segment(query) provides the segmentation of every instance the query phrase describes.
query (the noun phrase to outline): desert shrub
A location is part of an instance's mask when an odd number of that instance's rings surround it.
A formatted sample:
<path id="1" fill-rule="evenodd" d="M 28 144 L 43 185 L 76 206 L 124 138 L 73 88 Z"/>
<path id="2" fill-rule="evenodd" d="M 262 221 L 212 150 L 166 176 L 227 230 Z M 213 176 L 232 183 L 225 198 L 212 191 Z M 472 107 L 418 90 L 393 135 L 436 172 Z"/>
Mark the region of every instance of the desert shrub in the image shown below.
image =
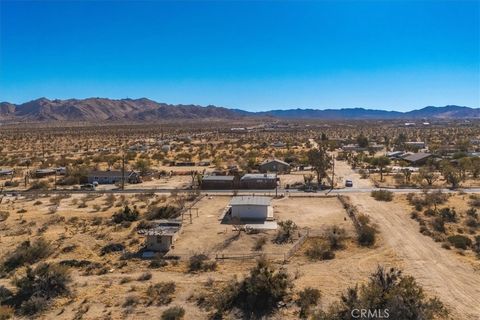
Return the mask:
<path id="1" fill-rule="evenodd" d="M 143 220 L 141 220 L 137 223 L 136 230 L 149 229 L 153 228 L 158 225 L 157 224 L 157 223 L 149 221 Z"/>
<path id="2" fill-rule="evenodd" d="M 162 282 L 152 285 L 147 288 L 146 294 L 149 300 L 148 303 L 149 305 L 154 304 L 158 306 L 165 305 L 169 304 L 173 299 L 173 295 L 175 292 L 176 286 L 174 282 L 170 281 L 171 282 Z"/>
<path id="3" fill-rule="evenodd" d="M 185 312 L 184 308 L 179 306 L 175 306 L 167 309 L 163 312 L 161 316 L 161 320 L 180 320 L 184 318 Z"/>
<path id="4" fill-rule="evenodd" d="M 44 190 L 48 189 L 49 186 L 47 181 L 34 181 L 31 185 L 29 189 L 30 190 Z"/>
<path id="5" fill-rule="evenodd" d="M 284 269 L 276 270 L 266 259 L 262 258 L 257 261 L 257 265 L 251 269 L 248 276 L 241 281 L 233 280 L 217 293 L 214 299 L 213 305 L 217 312 L 216 317 L 221 319 L 221 315 L 226 311 L 236 308 L 242 311 L 246 318 L 259 318 L 272 312 L 280 301 L 284 300 L 289 294 L 292 286 L 289 276 Z"/>
<path id="6" fill-rule="evenodd" d="M 441 217 L 435 217 L 432 222 L 432 226 L 435 231 L 444 233 L 446 229 L 445 228 L 445 223 L 443 218 Z"/>
<path id="7" fill-rule="evenodd" d="M 148 266 L 149 268 L 154 269 L 160 268 L 164 267 L 168 265 L 167 261 L 166 261 L 163 259 L 155 259 L 151 261 L 150 262 Z"/>
<path id="8" fill-rule="evenodd" d="M 450 236 L 446 239 L 456 248 L 461 249 L 466 249 L 472 245 L 472 240 L 469 238 L 465 236 L 461 235 L 452 235 L 454 236 Z"/>
<path id="9" fill-rule="evenodd" d="M 141 274 L 137 279 L 137 281 L 146 281 L 151 279 L 152 277 L 152 273 L 149 272 L 145 272 Z"/>
<path id="10" fill-rule="evenodd" d="M 471 195 L 470 198 L 470 203 L 469 201 L 470 206 L 478 208 L 480 208 L 480 196 L 475 195 Z"/>
<path id="11" fill-rule="evenodd" d="M 476 235 L 478 236 L 475 236 L 475 242 L 472 247 L 472 249 L 480 258 L 480 235 Z"/>
<path id="12" fill-rule="evenodd" d="M 418 212 L 414 211 L 412 211 L 410 215 L 411 219 L 417 220 L 419 217 L 419 216 Z"/>
<path id="13" fill-rule="evenodd" d="M 59 262 L 59 264 L 65 266 L 75 268 L 101 268 L 102 266 L 101 264 L 97 262 L 93 262 L 89 260 L 79 259 L 81 260 L 74 259 L 70 259 L 68 260 L 63 260 Z"/>
<path id="14" fill-rule="evenodd" d="M 358 235 L 358 241 L 360 245 L 365 246 L 371 246 L 375 243 L 376 239 L 376 235 L 377 231 L 375 227 L 368 225 L 363 225 L 359 228 Z"/>
<path id="15" fill-rule="evenodd" d="M 456 222 L 457 220 L 457 216 L 456 212 L 454 208 L 443 208 L 439 210 L 439 215 L 447 222 Z"/>
<path id="16" fill-rule="evenodd" d="M 380 201 L 386 201 L 388 202 L 393 200 L 393 192 L 386 190 L 375 190 L 371 192 L 371 195 L 375 200 Z"/>
<path id="17" fill-rule="evenodd" d="M 125 250 L 125 246 L 123 244 L 119 243 L 112 243 L 102 247 L 100 254 L 100 255 L 104 256 L 103 255 L 113 252 L 116 252 Z"/>
<path id="18" fill-rule="evenodd" d="M 13 292 L 4 286 L 2 285 L 0 285 L 0 304 L 4 304 L 3 303 L 13 297 Z"/>
<path id="19" fill-rule="evenodd" d="M 267 238 L 264 236 L 261 237 L 256 239 L 253 249 L 253 250 L 257 251 L 261 251 L 263 247 L 266 244 Z"/>
<path id="20" fill-rule="evenodd" d="M 478 218 L 478 214 L 476 209 L 472 207 L 473 208 L 469 208 L 466 212 L 466 215 L 472 217 L 476 219 Z"/>
<path id="21" fill-rule="evenodd" d="M 324 235 L 324 236 L 327 240 L 329 243 L 330 247 L 332 250 L 336 250 L 343 249 L 344 247 L 344 242 L 346 238 L 346 233 L 345 229 L 340 227 L 336 225 L 333 225 L 327 229 Z"/>
<path id="22" fill-rule="evenodd" d="M 424 215 L 427 216 L 434 216 L 436 215 L 436 211 L 434 209 L 430 208 L 428 210 L 427 208 L 424 212 Z"/>
<path id="23" fill-rule="evenodd" d="M 57 297 L 70 293 L 68 286 L 71 280 L 68 270 L 64 266 L 42 263 L 33 268 L 28 267 L 25 276 L 15 279 L 14 283 L 17 288 L 17 291 L 13 299 L 13 305 L 18 309 L 20 314 L 30 316 L 45 310 L 52 300 Z"/>
<path id="24" fill-rule="evenodd" d="M 40 296 L 32 296 L 32 297 L 22 303 L 20 307 L 20 312 L 18 312 L 22 315 L 28 316 L 32 316 L 43 311 L 47 308 L 48 304 L 48 300 L 44 297 Z"/>
<path id="25" fill-rule="evenodd" d="M 190 272 L 207 271 L 213 271 L 216 269 L 217 265 L 215 261 L 210 261 L 207 255 L 203 254 L 194 254 L 189 258 L 188 265 L 188 271 Z"/>
<path id="26" fill-rule="evenodd" d="M 8 211 L 0 211 L 0 222 L 2 222 L 6 220 L 9 216 L 10 215 Z"/>
<path id="27" fill-rule="evenodd" d="M 173 219 L 179 217 L 181 210 L 181 209 L 175 206 L 167 205 L 165 206 L 157 207 L 153 207 L 148 210 L 145 215 L 145 219 L 149 220 L 164 219 Z"/>
<path id="28" fill-rule="evenodd" d="M 135 296 L 127 296 L 125 299 L 124 303 L 122 305 L 123 308 L 130 308 L 136 306 L 139 302 L 139 298 Z"/>
<path id="29" fill-rule="evenodd" d="M 306 256 L 312 260 L 329 260 L 334 259 L 335 255 L 334 251 L 333 251 L 329 245 L 324 242 L 320 240 L 317 240 L 311 245 L 309 247 L 305 252 Z"/>
<path id="30" fill-rule="evenodd" d="M 128 205 L 121 210 L 114 214 L 112 217 L 113 222 L 119 224 L 125 221 L 129 221 L 130 222 L 138 220 L 139 214 L 136 208 L 131 209 Z"/>
<path id="31" fill-rule="evenodd" d="M 12 307 L 5 305 L 0 305 L 0 320 L 3 320 L 12 319 L 14 315 L 14 310 Z"/>
<path id="32" fill-rule="evenodd" d="M 422 319 L 426 320 L 445 319 L 448 317 L 448 312 L 442 303 L 436 298 L 427 298 L 421 286 L 419 286 L 413 277 L 403 275 L 400 270 L 394 268 L 387 270 L 379 266 L 377 270 L 370 277 L 369 281 L 363 285 L 350 288 L 344 292 L 338 302 L 334 303 L 328 311 L 315 315 L 313 319 L 350 319 L 353 310 L 367 309 L 368 310 L 382 310 L 389 309 L 389 319 Z"/>
<path id="33" fill-rule="evenodd" d="M 291 220 L 285 220 L 287 221 L 282 221 L 278 222 L 279 229 L 276 236 L 274 240 L 275 243 L 280 244 L 281 244 L 294 241 L 293 240 L 294 233 L 298 228 L 298 226 Z"/>
<path id="34" fill-rule="evenodd" d="M 17 181 L 6 181 L 4 184 L 5 187 L 17 187 L 21 184 Z"/>
<path id="35" fill-rule="evenodd" d="M 466 225 L 471 228 L 476 229 L 480 224 L 477 220 L 478 219 L 476 219 L 472 217 L 468 217 L 465 222 Z"/>
<path id="36" fill-rule="evenodd" d="M 300 312 L 299 314 L 300 318 L 306 318 L 309 316 L 309 312 L 311 307 L 317 305 L 319 300 L 321 296 L 320 292 L 318 289 L 307 287 L 298 293 L 298 297 L 296 301 L 297 306 L 300 307 Z"/>
<path id="37" fill-rule="evenodd" d="M 28 240 L 21 243 L 14 251 L 7 254 L 2 264 L 2 271 L 9 272 L 21 266 L 28 264 L 33 264 L 46 257 L 51 253 L 51 248 L 50 244 L 42 238 L 40 238 L 32 243 Z"/>

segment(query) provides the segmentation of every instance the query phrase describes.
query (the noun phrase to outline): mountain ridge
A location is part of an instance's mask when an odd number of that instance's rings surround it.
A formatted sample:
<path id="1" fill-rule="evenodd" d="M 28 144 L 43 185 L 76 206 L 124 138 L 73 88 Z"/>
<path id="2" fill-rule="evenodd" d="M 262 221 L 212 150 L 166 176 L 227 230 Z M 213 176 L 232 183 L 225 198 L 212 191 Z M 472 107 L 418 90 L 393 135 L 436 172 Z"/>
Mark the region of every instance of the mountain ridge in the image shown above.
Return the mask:
<path id="1" fill-rule="evenodd" d="M 380 119 L 457 119 L 480 118 L 480 109 L 453 105 L 438 107 L 430 106 L 406 112 L 359 108 L 326 109 L 300 108 L 284 110 L 274 110 L 259 112 L 251 112 L 238 109 L 232 109 L 210 105 L 206 106 L 191 104 L 180 104 L 176 105 L 158 102 L 147 98 L 129 99 L 88 98 L 84 99 L 67 99 L 65 100 L 41 98 L 20 104 L 15 104 L 7 102 L 0 102 L 0 122 L 33 122 L 76 121 L 97 122 L 106 121 L 150 121 L 184 119 L 234 119 L 266 117 L 270 118 L 291 119 L 361 120 Z"/>

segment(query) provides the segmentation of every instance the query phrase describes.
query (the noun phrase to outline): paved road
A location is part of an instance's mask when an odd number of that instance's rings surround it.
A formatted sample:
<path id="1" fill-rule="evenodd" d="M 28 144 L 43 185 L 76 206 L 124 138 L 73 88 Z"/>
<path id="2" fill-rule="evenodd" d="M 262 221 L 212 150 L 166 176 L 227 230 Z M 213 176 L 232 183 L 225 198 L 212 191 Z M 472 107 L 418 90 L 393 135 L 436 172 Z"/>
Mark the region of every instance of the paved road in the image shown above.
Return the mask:
<path id="1" fill-rule="evenodd" d="M 223 194 L 227 195 L 236 193 L 240 195 L 251 194 L 262 194 L 275 195 L 276 193 L 281 194 L 286 194 L 312 196 L 318 196 L 342 194 L 367 193 L 376 190 L 388 190 L 397 193 L 422 193 L 423 189 L 408 188 L 404 189 L 393 189 L 371 188 L 349 188 L 328 190 L 324 190 L 313 193 L 308 193 L 301 190 L 293 189 L 279 189 L 277 191 L 273 190 L 240 190 L 236 191 L 230 190 L 201 190 L 200 194 Z M 41 190 L 19 191 L 2 191 L 0 194 L 34 194 L 41 193 L 60 194 L 64 193 L 81 194 L 102 193 L 106 194 L 115 193 L 133 194 L 144 193 L 170 193 L 174 192 L 183 193 L 189 193 L 194 192 L 197 190 L 187 189 L 161 188 L 156 189 L 152 188 L 138 188 L 134 189 L 128 189 L 122 190 L 118 189 L 112 190 L 97 190 L 93 191 L 81 190 Z M 463 192 L 468 193 L 480 193 L 480 188 L 473 188 L 469 189 L 460 189 L 456 190 L 444 189 L 435 189 L 447 193 Z"/>

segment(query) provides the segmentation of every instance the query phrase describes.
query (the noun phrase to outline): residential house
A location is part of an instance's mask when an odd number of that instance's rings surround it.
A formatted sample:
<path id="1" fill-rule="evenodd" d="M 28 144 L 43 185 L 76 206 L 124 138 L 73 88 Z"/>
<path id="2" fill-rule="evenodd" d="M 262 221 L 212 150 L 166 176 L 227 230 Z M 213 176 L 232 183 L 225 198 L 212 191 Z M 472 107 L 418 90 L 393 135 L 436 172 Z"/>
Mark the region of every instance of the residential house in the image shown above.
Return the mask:
<path id="1" fill-rule="evenodd" d="M 259 167 L 259 171 L 263 173 L 271 172 L 282 173 L 286 173 L 290 172 L 290 165 L 287 163 L 283 161 L 276 159 L 272 159 L 274 160 L 265 160 Z"/>
<path id="2" fill-rule="evenodd" d="M 46 169 L 36 169 L 34 172 L 34 177 L 37 178 L 41 178 L 53 175 L 55 175 L 57 171 L 53 168 L 50 168 Z"/>
<path id="3" fill-rule="evenodd" d="M 122 171 L 118 170 L 114 171 L 93 171 L 89 172 L 87 176 L 88 180 L 88 183 L 93 183 L 95 182 L 99 184 L 116 184 L 122 182 Z M 129 172 L 125 172 L 125 182 L 131 183 L 133 184 L 142 182 L 138 173 L 134 171 Z"/>
<path id="4" fill-rule="evenodd" d="M 425 164 L 427 160 L 431 158 L 433 154 L 420 152 L 418 153 L 416 153 L 407 155 L 404 157 L 402 159 L 412 165 L 416 166 Z"/>
<path id="5" fill-rule="evenodd" d="M 416 148 L 425 148 L 426 146 L 425 142 L 417 141 L 409 141 L 404 143 L 406 144 L 404 145 Z"/>

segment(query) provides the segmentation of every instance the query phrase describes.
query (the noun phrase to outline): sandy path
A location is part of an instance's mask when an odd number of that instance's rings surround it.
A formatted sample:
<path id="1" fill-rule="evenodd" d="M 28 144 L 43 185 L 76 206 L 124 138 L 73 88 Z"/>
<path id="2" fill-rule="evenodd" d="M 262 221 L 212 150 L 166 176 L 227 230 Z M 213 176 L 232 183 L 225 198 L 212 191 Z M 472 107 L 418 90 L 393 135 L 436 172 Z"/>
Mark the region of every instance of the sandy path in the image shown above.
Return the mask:
<path id="1" fill-rule="evenodd" d="M 449 307 L 456 319 L 480 319 L 480 274 L 474 271 L 473 267 L 461 261 L 456 257 L 454 252 L 443 249 L 429 237 L 423 236 L 418 230 L 418 225 L 414 220 L 410 219 L 406 209 L 393 202 L 391 203 L 379 202 L 367 195 L 352 195 L 351 198 L 354 204 L 358 206 L 360 212 L 368 214 L 378 225 L 387 244 L 397 249 L 398 256 L 404 260 L 406 273 L 413 275 L 426 290 L 435 294 Z"/>

